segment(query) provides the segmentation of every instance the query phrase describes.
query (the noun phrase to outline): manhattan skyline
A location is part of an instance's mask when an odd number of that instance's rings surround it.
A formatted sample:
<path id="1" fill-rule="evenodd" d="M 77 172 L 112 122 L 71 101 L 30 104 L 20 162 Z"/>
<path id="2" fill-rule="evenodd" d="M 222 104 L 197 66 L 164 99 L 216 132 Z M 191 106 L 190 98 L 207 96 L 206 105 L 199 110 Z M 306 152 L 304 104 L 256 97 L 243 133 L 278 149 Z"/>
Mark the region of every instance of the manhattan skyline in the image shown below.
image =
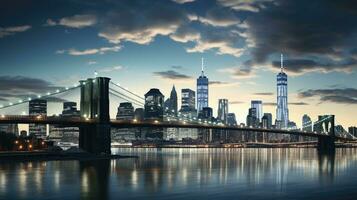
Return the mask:
<path id="1" fill-rule="evenodd" d="M 357 110 L 356 67 L 356 48 L 352 45 L 356 40 L 356 17 L 350 6 L 331 1 L 322 4 L 290 1 L 231 1 L 227 0 L 209 1 L 192 0 L 158 1 L 151 3 L 144 1 L 97 2 L 71 1 L 37 1 L 36 6 L 29 1 L 4 1 L 1 6 L 0 39 L 0 65 L 2 70 L 0 80 L 0 97 L 2 101 L 13 100 L 27 92 L 44 93 L 51 91 L 58 86 L 68 86 L 83 78 L 92 76 L 96 70 L 100 76 L 108 76 L 117 82 L 143 96 L 151 88 L 159 88 L 168 99 L 173 84 L 179 92 L 182 88 L 196 89 L 196 80 L 201 72 L 201 58 L 205 58 L 205 75 L 210 79 L 209 96 L 209 105 L 217 116 L 218 99 L 225 98 L 229 100 L 229 112 L 236 113 L 238 122 L 244 122 L 251 100 L 263 100 L 264 112 L 272 113 L 275 120 L 276 98 L 276 75 L 280 70 L 280 53 L 285 53 L 284 69 L 289 77 L 288 95 L 289 103 L 289 118 L 300 125 L 303 114 L 308 114 L 314 122 L 319 114 L 335 114 L 339 123 L 346 127 L 356 125 L 356 119 L 352 110 Z M 334 13 L 326 18 L 326 9 Z M 264 24 L 268 24 L 272 27 L 268 30 Z M 129 11 L 118 13 L 122 8 Z M 302 13 L 313 18 L 303 17 Z M 182 96 L 178 91 L 178 100 Z M 291 8 L 298 11 L 296 15 Z"/>

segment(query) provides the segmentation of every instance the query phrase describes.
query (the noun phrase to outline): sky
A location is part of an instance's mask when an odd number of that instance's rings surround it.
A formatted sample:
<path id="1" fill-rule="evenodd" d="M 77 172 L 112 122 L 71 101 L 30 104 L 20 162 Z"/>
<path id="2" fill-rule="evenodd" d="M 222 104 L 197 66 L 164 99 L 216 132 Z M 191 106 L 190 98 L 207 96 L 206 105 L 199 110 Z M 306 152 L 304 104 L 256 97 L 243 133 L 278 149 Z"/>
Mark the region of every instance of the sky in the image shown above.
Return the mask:
<path id="1" fill-rule="evenodd" d="M 209 105 L 217 114 L 218 98 L 225 98 L 229 99 L 229 112 L 235 112 L 239 123 L 244 122 L 252 100 L 263 100 L 263 112 L 276 113 L 276 75 L 280 69 L 280 54 L 283 53 L 285 70 L 288 76 L 288 95 L 290 120 L 295 121 L 300 127 L 303 114 L 308 114 L 315 122 L 320 114 L 335 114 L 337 123 L 347 127 L 357 125 L 356 113 L 357 109 L 357 3 L 345 0 L 298 0 L 111 0 L 1 0 L 0 6 L 0 103 L 4 105 L 8 102 L 18 100 L 29 95 L 44 93 L 75 84 L 81 79 L 93 77 L 95 71 L 101 76 L 108 77 L 142 96 L 151 88 L 159 88 L 167 98 L 174 84 L 180 100 L 180 89 L 185 88 L 196 89 L 196 79 L 201 73 L 201 57 L 205 60 L 205 74 L 209 79 Z M 57 111 L 61 100 L 75 98 L 70 96 L 53 99 L 52 104 L 58 106 Z M 110 104 L 113 117 L 118 103 L 114 101 Z M 10 112 L 21 112 L 26 108 L 21 107 Z"/>

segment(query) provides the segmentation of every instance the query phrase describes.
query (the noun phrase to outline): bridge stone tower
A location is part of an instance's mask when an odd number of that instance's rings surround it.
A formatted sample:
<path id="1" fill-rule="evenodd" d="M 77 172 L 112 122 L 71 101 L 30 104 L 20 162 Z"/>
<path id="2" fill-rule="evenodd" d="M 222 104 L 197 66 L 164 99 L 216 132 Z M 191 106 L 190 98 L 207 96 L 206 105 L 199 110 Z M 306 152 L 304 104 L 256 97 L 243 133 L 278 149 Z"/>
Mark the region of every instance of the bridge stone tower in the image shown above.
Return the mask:
<path id="1" fill-rule="evenodd" d="M 84 150 L 90 153 L 97 154 L 110 154 L 111 152 L 110 122 L 109 109 L 109 86 L 110 78 L 102 77 L 98 77 L 94 78 L 89 78 L 89 79 L 80 81 L 81 86 L 80 103 L 80 108 L 81 118 L 93 120 L 95 122 L 91 125 L 81 126 L 79 136 L 79 147 Z"/>
<path id="2" fill-rule="evenodd" d="M 335 116 L 333 115 L 321 115 L 323 116 L 318 116 L 318 123 L 315 123 L 314 126 L 314 131 L 321 134 L 322 133 L 328 133 L 328 136 L 330 137 L 321 137 L 323 136 L 318 137 L 318 150 L 321 152 L 334 152 L 335 148 Z"/>

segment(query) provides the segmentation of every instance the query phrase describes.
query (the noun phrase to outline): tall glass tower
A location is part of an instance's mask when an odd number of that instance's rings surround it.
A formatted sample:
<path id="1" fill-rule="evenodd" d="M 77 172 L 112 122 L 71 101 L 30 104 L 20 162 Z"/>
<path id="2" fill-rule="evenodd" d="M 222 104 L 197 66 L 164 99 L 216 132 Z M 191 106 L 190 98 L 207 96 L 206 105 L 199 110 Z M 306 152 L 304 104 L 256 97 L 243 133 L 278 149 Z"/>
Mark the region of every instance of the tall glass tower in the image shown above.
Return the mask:
<path id="1" fill-rule="evenodd" d="M 277 104 L 276 115 L 276 119 L 280 125 L 280 128 L 283 129 L 288 127 L 289 117 L 288 105 L 288 101 L 287 92 L 288 94 L 287 87 L 287 75 L 284 71 L 283 60 L 283 56 L 281 53 L 281 70 L 279 74 L 277 76 Z"/>
<path id="2" fill-rule="evenodd" d="M 198 113 L 203 110 L 201 109 L 208 106 L 208 86 L 209 82 L 207 77 L 204 74 L 204 68 L 203 59 L 202 57 L 201 74 L 197 80 L 197 109 Z"/>

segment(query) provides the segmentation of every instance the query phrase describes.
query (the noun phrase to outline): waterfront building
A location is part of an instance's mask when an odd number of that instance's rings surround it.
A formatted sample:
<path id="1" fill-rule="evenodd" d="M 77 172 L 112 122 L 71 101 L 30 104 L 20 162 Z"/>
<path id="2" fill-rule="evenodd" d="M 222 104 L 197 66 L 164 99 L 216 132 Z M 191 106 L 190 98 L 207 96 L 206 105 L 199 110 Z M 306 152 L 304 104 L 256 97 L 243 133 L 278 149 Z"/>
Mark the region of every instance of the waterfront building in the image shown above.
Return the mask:
<path id="1" fill-rule="evenodd" d="M 219 99 L 218 106 L 218 115 L 217 119 L 222 122 L 222 123 L 227 124 L 228 107 L 228 99 Z"/>
<path id="2" fill-rule="evenodd" d="M 144 109 L 142 108 L 136 108 L 134 112 L 134 119 L 138 121 L 143 121 L 144 119 Z"/>
<path id="3" fill-rule="evenodd" d="M 195 107 L 195 93 L 193 90 L 185 88 L 181 90 L 181 106 L 180 113 L 185 116 L 192 117 L 190 118 L 197 117 L 197 111 Z"/>
<path id="4" fill-rule="evenodd" d="M 49 140 L 57 142 L 67 142 L 75 144 L 78 144 L 79 132 L 79 127 L 75 127 L 60 125 L 50 125 L 49 128 Z M 80 112 L 77 108 L 77 103 L 75 102 L 64 102 L 63 104 L 63 108 L 62 113 L 59 117 L 66 118 L 80 118 Z"/>
<path id="5" fill-rule="evenodd" d="M 256 117 L 259 122 L 260 123 L 262 119 L 263 115 L 263 111 L 262 102 L 261 100 L 252 100 L 251 103 L 251 108 L 255 108 L 256 112 Z"/>
<path id="6" fill-rule="evenodd" d="M 304 114 L 302 118 L 302 131 L 311 132 L 313 131 L 313 124 L 311 118 L 306 114 Z"/>
<path id="7" fill-rule="evenodd" d="M 205 107 L 203 108 L 202 108 L 201 112 L 200 112 L 198 117 L 201 123 L 206 123 L 214 121 L 213 114 L 213 109 L 209 107 Z M 211 142 L 213 138 L 213 134 L 212 129 L 199 129 L 198 135 L 198 139 L 202 141 L 207 143 Z"/>
<path id="8" fill-rule="evenodd" d="M 111 131 L 112 142 L 121 142 L 125 143 L 126 142 L 130 142 L 136 139 L 136 129 L 134 128 L 119 128 L 121 129 L 116 128 L 112 128 Z M 117 120 L 125 120 L 130 121 L 134 119 L 134 108 L 131 102 L 123 102 L 119 105 L 116 117 Z"/>
<path id="9" fill-rule="evenodd" d="M 251 108 L 248 110 L 248 114 L 246 119 L 246 123 L 248 127 L 252 127 L 254 128 L 258 127 L 259 123 L 259 119 L 258 121 L 257 116 L 256 112 L 257 114 L 256 108 Z"/>
<path id="10" fill-rule="evenodd" d="M 64 101 L 63 106 L 62 116 L 80 116 L 80 112 L 77 108 L 77 103 L 75 102 L 65 102 Z"/>
<path id="11" fill-rule="evenodd" d="M 177 93 L 174 85 L 173 87 L 170 94 L 170 103 L 168 108 L 171 113 L 175 116 L 177 116 L 178 108 L 178 104 Z"/>
<path id="12" fill-rule="evenodd" d="M 122 102 L 124 103 L 120 103 L 120 104 L 117 111 L 116 119 L 119 120 L 133 120 L 134 118 L 134 108 L 132 104 L 133 103 L 127 102 Z"/>
<path id="13" fill-rule="evenodd" d="M 237 122 L 236 118 L 235 113 L 228 113 L 227 116 L 227 125 L 230 126 L 237 126 Z"/>
<path id="14" fill-rule="evenodd" d="M 156 88 L 151 88 L 145 95 L 144 117 L 145 120 L 149 120 L 153 122 L 153 123 L 157 123 L 159 121 L 163 121 L 164 107 L 164 96 L 160 91 L 160 90 Z M 162 140 L 163 138 L 163 128 L 143 128 L 141 134 L 141 138 L 143 138 L 146 140 Z"/>
<path id="15" fill-rule="evenodd" d="M 349 133 L 354 136 L 357 137 L 357 127 L 349 127 L 348 130 Z"/>
<path id="16" fill-rule="evenodd" d="M 208 107 L 209 105 L 208 98 L 209 100 L 209 81 L 207 77 L 206 77 L 204 73 L 204 69 L 203 58 L 202 60 L 201 71 L 201 75 L 198 77 L 197 82 L 197 109 L 198 113 L 201 112 L 204 107 Z"/>
<path id="17" fill-rule="evenodd" d="M 164 100 L 164 96 L 160 91 L 160 90 L 156 88 L 151 88 L 145 95 L 145 109 L 144 113 L 145 119 L 152 120 L 157 120 L 162 121 L 163 119 L 163 110 L 164 112 L 163 106 Z"/>
<path id="18" fill-rule="evenodd" d="M 17 136 L 19 135 L 18 124 L 0 124 L 0 132 L 11 134 L 13 134 Z"/>
<path id="19" fill-rule="evenodd" d="M 272 114 L 270 113 L 264 113 L 262 119 L 262 127 L 264 128 L 271 129 L 272 127 Z"/>
<path id="20" fill-rule="evenodd" d="M 38 116 L 40 117 L 47 116 L 47 101 L 43 99 L 34 99 L 29 102 L 29 115 L 32 116 Z M 34 137 L 37 139 L 46 139 L 47 129 L 46 125 L 38 124 L 29 124 L 29 135 Z"/>
<path id="21" fill-rule="evenodd" d="M 283 55 L 281 55 L 281 70 L 277 76 L 277 101 L 276 116 L 276 120 L 279 121 L 279 128 L 284 129 L 288 127 L 289 118 L 288 103 L 288 77 L 286 73 L 284 72 L 283 59 Z"/>

